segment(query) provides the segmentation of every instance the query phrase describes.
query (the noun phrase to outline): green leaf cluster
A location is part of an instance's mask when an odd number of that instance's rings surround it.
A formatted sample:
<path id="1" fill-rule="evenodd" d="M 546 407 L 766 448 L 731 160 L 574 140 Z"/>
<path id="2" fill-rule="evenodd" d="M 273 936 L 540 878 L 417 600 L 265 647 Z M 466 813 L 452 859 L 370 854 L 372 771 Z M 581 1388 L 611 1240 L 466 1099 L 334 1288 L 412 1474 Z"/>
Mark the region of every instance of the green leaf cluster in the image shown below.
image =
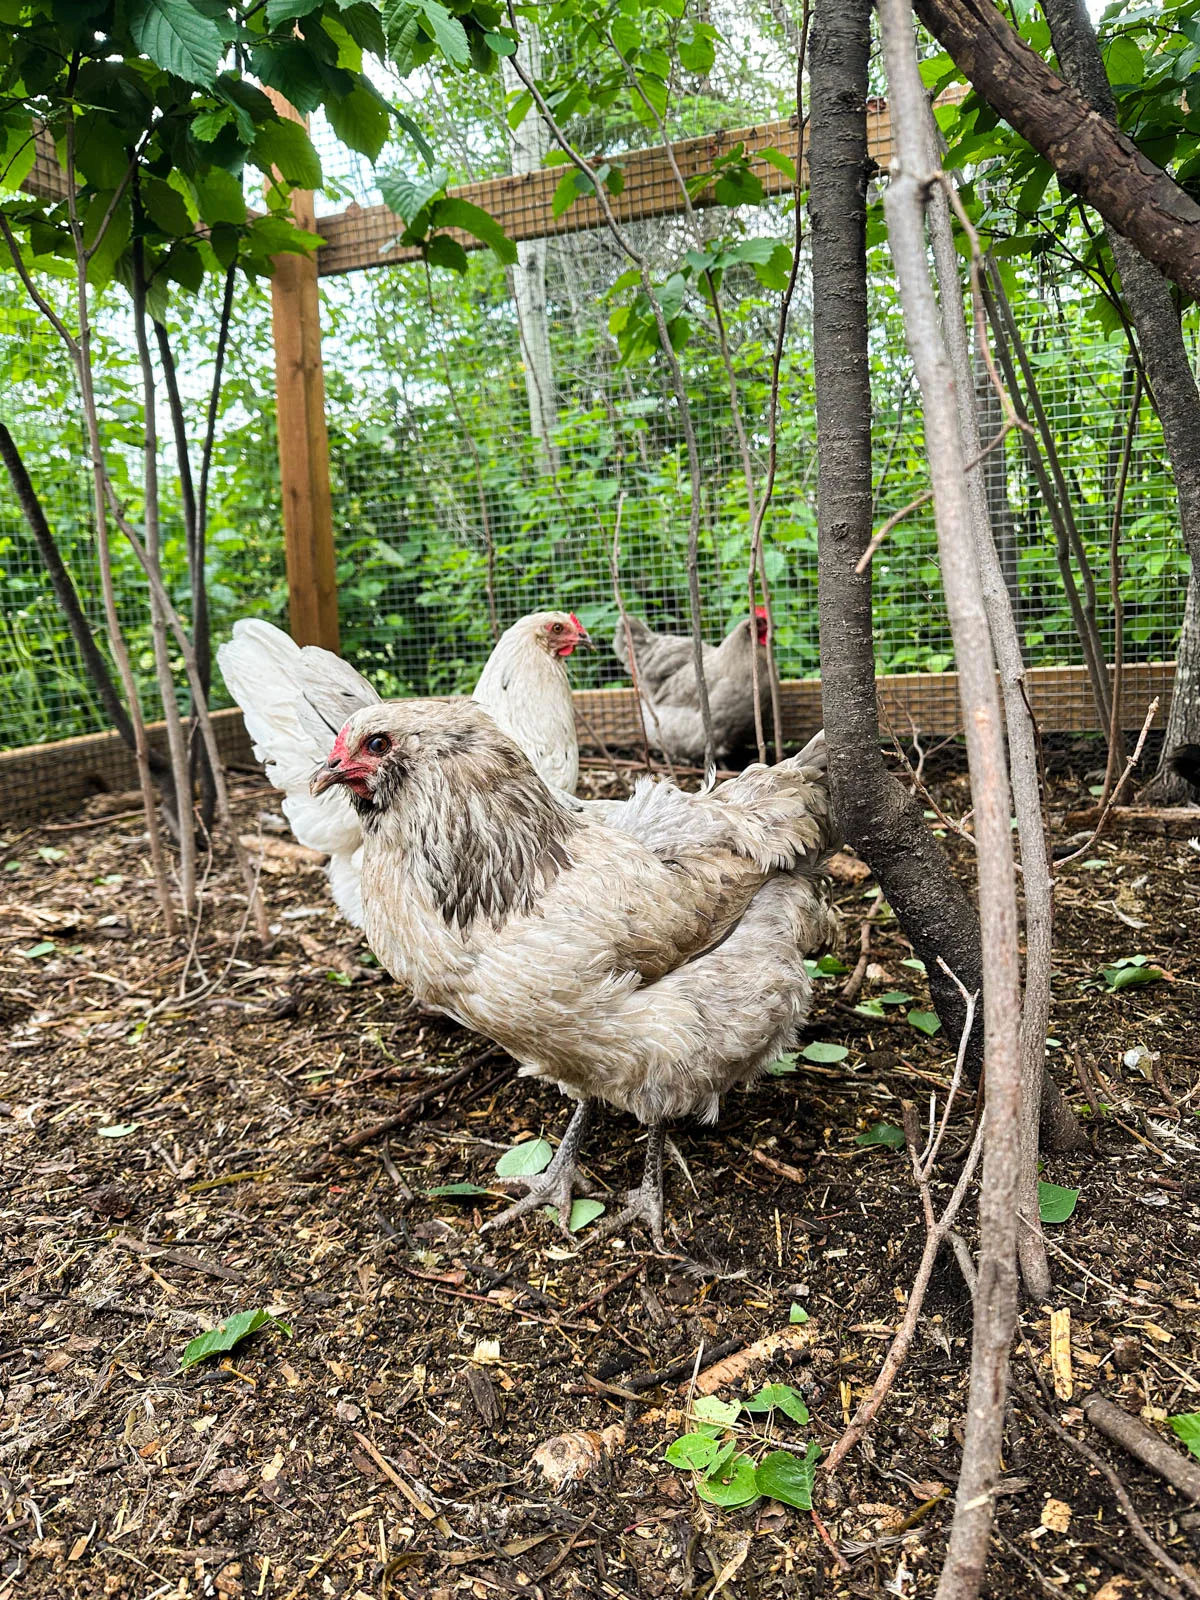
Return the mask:
<path id="1" fill-rule="evenodd" d="M 821 1446 L 812 1440 L 800 1455 L 789 1449 L 773 1449 L 756 1461 L 751 1453 L 758 1436 L 748 1437 L 744 1419 L 778 1412 L 801 1428 L 810 1421 L 808 1409 L 801 1395 L 789 1385 L 774 1383 L 762 1386 L 749 1400 L 723 1401 L 712 1395 L 699 1398 L 691 1408 L 694 1430 L 674 1440 L 664 1454 L 669 1465 L 693 1472 L 696 1491 L 701 1500 L 725 1510 L 742 1508 L 765 1496 L 802 1510 L 811 1509 L 814 1467 L 821 1454 Z"/>

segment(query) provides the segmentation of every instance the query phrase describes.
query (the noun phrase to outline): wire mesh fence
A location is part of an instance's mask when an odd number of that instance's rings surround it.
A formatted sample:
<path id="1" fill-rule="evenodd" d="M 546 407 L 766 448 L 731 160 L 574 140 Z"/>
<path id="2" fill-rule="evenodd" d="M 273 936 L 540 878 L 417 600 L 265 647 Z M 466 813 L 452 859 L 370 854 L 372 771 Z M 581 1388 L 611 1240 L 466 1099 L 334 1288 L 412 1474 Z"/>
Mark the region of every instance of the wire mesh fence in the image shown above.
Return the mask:
<path id="1" fill-rule="evenodd" d="M 686 568 L 691 487 L 681 418 L 661 361 L 622 362 L 609 322 L 623 299 L 610 290 L 628 263 L 603 227 L 552 236 L 544 249 L 553 424 L 549 455 L 532 433 L 513 271 L 477 252 L 462 277 L 413 263 L 322 279 L 324 345 L 343 650 L 388 694 L 446 693 L 471 687 L 499 625 L 548 605 L 573 610 L 602 639 L 617 623 L 609 566 L 619 521 L 620 581 L 626 603 L 656 628 L 687 628 Z M 1111 645 L 1107 546 L 1129 395 L 1125 339 L 1105 336 L 1077 293 L 1035 264 L 1010 284 L 1070 494 L 1091 576 L 1075 572 Z M 286 623 L 268 292 L 249 285 L 238 291 L 214 462 L 208 564 L 214 637 L 246 613 Z M 65 358 L 9 274 L 0 279 L 0 358 L 6 378 L 5 418 L 23 452 L 96 631 L 101 632 L 89 480 L 78 407 Z M 819 664 L 816 593 L 816 438 L 808 262 L 802 259 L 781 370 L 777 484 L 765 531 L 780 672 L 787 678 L 815 677 Z M 0 684 L 0 746 L 13 748 L 106 726 L 56 609 L 31 539 L 6 483 L 0 483 L 0 591 L 4 632 Z M 689 288 L 690 338 L 679 354 L 701 462 L 700 557 L 706 635 L 716 640 L 746 607 L 751 504 L 713 308 Z M 1127 660 L 1170 659 L 1182 619 L 1186 568 L 1157 421 L 1143 401 L 1133 450 L 1122 534 Z M 1058 666 L 1083 659 L 1063 584 L 1054 530 L 1016 434 L 990 460 L 992 503 L 1030 666 Z M 875 559 L 875 618 L 880 672 L 944 672 L 954 665 L 928 508 L 902 520 Z M 885 250 L 872 250 L 872 342 L 877 522 L 927 487 L 920 420 Z M 779 302 L 744 264 L 726 272 L 720 296 L 756 495 L 765 477 L 770 360 Z M 789 238 L 794 223 L 782 196 L 761 205 L 628 221 L 629 238 L 660 281 L 688 248 L 727 238 Z M 136 514 L 142 418 L 130 337 L 116 293 L 97 325 L 102 408 L 118 457 L 120 491 Z M 216 303 L 205 303 L 174 334 L 185 396 L 202 400 L 216 334 Z M 140 576 L 127 552 L 118 551 L 118 590 L 140 678 L 149 685 L 153 671 Z M 170 446 L 163 442 L 165 567 L 186 611 L 186 562 Z M 579 687 L 621 682 L 617 660 L 606 649 L 574 666 Z M 341 196 L 373 200 L 366 173 L 337 175 Z"/>

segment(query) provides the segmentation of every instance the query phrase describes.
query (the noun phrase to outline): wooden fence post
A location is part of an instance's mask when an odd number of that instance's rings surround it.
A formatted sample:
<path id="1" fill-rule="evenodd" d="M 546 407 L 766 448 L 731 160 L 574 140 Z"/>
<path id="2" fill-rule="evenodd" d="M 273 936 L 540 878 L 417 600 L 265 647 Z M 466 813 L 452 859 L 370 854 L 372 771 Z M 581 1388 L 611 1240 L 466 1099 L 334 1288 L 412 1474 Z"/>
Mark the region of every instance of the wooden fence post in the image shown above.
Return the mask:
<path id="1" fill-rule="evenodd" d="M 316 252 L 311 255 L 283 254 L 275 257 L 271 287 L 276 379 L 278 445 L 291 634 L 298 644 L 316 644 L 335 652 L 339 649 L 338 610 L 318 288 Z M 297 226 L 316 233 L 313 193 L 294 189 L 291 196 L 292 217 Z M 280 95 L 267 91 L 280 114 L 302 122 L 298 114 Z"/>

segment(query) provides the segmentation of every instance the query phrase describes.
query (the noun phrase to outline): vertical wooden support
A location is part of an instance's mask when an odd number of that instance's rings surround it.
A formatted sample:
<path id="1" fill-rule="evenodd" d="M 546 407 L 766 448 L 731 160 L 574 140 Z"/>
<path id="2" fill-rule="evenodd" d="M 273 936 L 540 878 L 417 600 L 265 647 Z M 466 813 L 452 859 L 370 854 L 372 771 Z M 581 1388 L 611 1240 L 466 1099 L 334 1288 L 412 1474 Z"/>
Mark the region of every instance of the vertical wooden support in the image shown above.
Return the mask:
<path id="1" fill-rule="evenodd" d="M 339 646 L 338 610 L 316 256 L 283 254 L 273 258 L 272 307 L 276 376 L 278 442 L 291 634 L 298 644 L 317 644 L 337 653 Z M 316 233 L 313 193 L 293 190 L 291 200 L 293 219 L 297 226 Z M 279 113 L 299 121 L 299 115 L 277 93 L 267 90 Z"/>

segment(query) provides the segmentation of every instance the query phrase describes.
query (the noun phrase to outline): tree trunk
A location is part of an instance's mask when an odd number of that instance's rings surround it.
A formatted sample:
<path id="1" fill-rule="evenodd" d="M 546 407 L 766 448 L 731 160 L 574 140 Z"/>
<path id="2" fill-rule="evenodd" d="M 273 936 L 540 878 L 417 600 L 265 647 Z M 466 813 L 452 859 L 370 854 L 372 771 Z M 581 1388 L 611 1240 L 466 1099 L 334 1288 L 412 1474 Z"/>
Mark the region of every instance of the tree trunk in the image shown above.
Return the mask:
<path id="1" fill-rule="evenodd" d="M 1021 1119 L 1020 972 L 1015 864 L 1012 849 L 1008 776 L 993 642 L 1014 634 L 988 532 L 983 528 L 982 477 L 975 475 L 975 505 L 965 469 L 964 431 L 975 428 L 965 336 L 959 303 L 937 305 L 929 274 L 925 223 L 926 205 L 945 290 L 958 291 L 957 263 L 943 258 L 954 250 L 944 193 L 935 190 L 927 102 L 917 67 L 910 0 L 879 0 L 895 151 L 885 203 L 889 246 L 903 310 L 906 340 L 921 391 L 943 585 L 954 643 L 978 841 L 978 892 L 984 968 L 984 1025 L 987 1079 L 979 1216 L 978 1278 L 974 1295 L 971 1376 L 954 1516 L 937 1600 L 974 1600 L 980 1591 L 988 1553 L 996 1484 L 1000 1474 L 1010 1350 L 1017 1315 L 1017 1214 L 1021 1199 Z M 991 628 L 979 566 L 979 547 L 985 540 L 1007 632 L 995 628 L 998 609 L 993 595 Z M 945 334 L 953 327 L 962 374 L 957 381 Z"/>
<path id="2" fill-rule="evenodd" d="M 1183 744 L 1200 745 L 1200 585 L 1194 569 L 1188 583 L 1184 620 L 1176 661 L 1176 672 L 1164 743 L 1164 758 Z M 1152 784 L 1142 791 L 1140 797 L 1164 804 L 1182 804 L 1194 797 L 1189 784 L 1164 764 Z"/>
<path id="3" fill-rule="evenodd" d="M 871 0 L 824 0 L 815 13 L 811 49 L 810 233 L 813 256 L 814 355 L 818 432 L 818 577 L 823 711 L 835 808 L 842 833 L 872 869 L 914 950 L 927 967 L 932 998 L 951 1042 L 957 1042 L 966 1016 L 962 997 L 936 964 L 942 955 L 969 991 L 981 989 L 982 957 L 976 911 L 923 817 L 921 804 L 888 772 L 880 752 L 869 568 L 861 577 L 853 571 L 872 534 L 871 401 L 867 340 L 866 187 L 871 171 L 866 142 L 866 102 Z M 1042 1120 L 1048 1148 L 1071 1148 L 1078 1133 L 1073 1112 L 1049 1075 L 1043 1077 Z M 974 1080 L 979 1077 L 983 1028 L 977 1024 L 966 1064 Z"/>
<path id="4" fill-rule="evenodd" d="M 1062 183 L 1074 191 L 1139 248 L 1140 252 L 1195 298 L 1200 299 L 1200 206 L 1111 122 L 1091 109 L 1087 96 L 1068 86 L 1021 38 L 991 0 L 916 0 L 916 13 L 984 100 L 1053 165 Z"/>
<path id="5" fill-rule="evenodd" d="M 1200 394 L 1182 332 L 1179 313 L 1170 283 L 1108 222 L 1105 229 L 1119 271 L 1121 289 L 1136 330 L 1151 394 L 1163 428 L 1164 441 L 1176 486 L 1181 528 L 1193 568 L 1179 652 L 1192 671 L 1200 660 L 1200 609 L 1195 602 L 1195 574 L 1200 565 Z M 1069 82 L 1078 88 L 1101 116 L 1116 124 L 1116 107 L 1096 35 L 1083 0 L 1044 0 L 1044 8 L 1058 60 Z M 1194 690 L 1181 694 L 1178 678 L 1164 743 L 1164 755 L 1182 743 L 1200 739 L 1200 707 Z M 1163 766 L 1152 788 L 1152 798 L 1169 803 L 1186 798 L 1186 784 Z"/>
<path id="6" fill-rule="evenodd" d="M 925 822 L 920 804 L 887 770 L 882 759 L 877 711 L 870 569 L 860 577 L 853 571 L 872 534 L 871 403 L 868 356 L 865 238 L 867 178 L 866 103 L 871 0 L 823 0 L 814 17 L 810 74 L 811 96 L 810 206 L 813 261 L 814 351 L 818 430 L 819 610 L 823 707 L 835 811 L 846 839 L 869 864 L 911 943 L 926 966 L 934 1002 L 952 1041 L 958 1038 L 966 1015 L 962 997 L 936 964 L 943 954 L 969 992 L 981 987 L 981 949 L 974 908 Z M 980 1071 L 980 1028 L 968 1059 L 975 1078 Z"/>
<path id="7" fill-rule="evenodd" d="M 512 274 L 530 422 L 540 472 L 552 472 L 558 462 L 552 436 L 557 418 L 557 404 L 549 329 L 546 288 L 547 239 L 520 240 L 517 259 Z M 532 107 L 512 136 L 511 170 L 514 175 L 540 170 L 549 147 L 549 133 L 536 107 Z M 536 22 L 528 23 L 516 52 L 527 73 L 536 80 L 541 74 L 541 51 Z M 524 87 L 511 59 L 501 61 L 505 90 L 520 94 Z"/>

